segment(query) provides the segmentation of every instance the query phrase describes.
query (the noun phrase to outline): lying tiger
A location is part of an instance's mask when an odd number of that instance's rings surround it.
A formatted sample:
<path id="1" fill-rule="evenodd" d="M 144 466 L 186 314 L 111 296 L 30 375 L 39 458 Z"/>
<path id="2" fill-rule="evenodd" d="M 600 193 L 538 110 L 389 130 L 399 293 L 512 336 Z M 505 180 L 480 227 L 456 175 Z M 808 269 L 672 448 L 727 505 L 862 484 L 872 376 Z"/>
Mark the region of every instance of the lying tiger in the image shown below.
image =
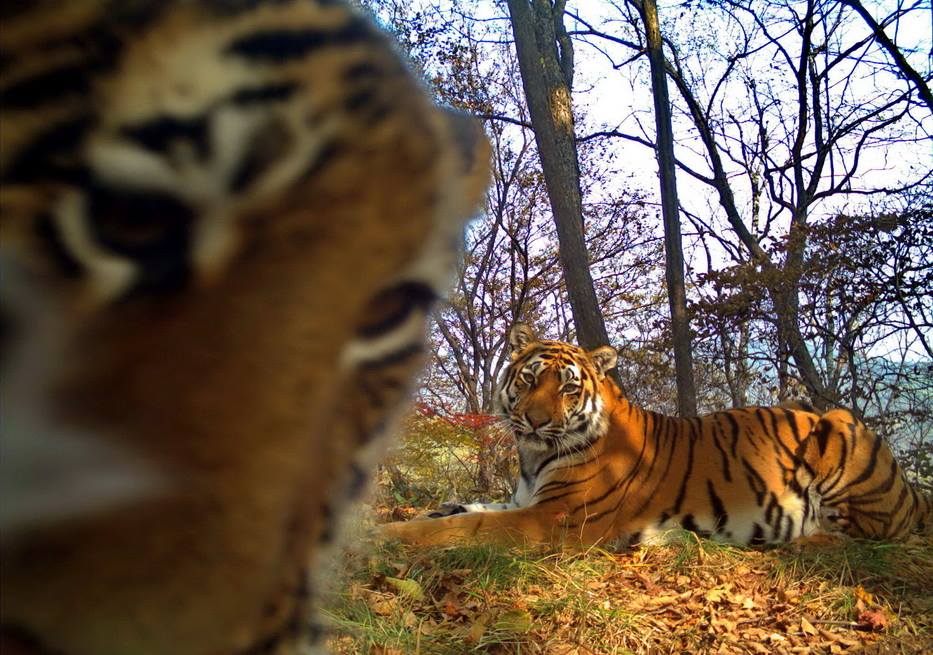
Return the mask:
<path id="1" fill-rule="evenodd" d="M 518 323 L 510 332 L 511 361 L 504 375 L 497 400 L 518 441 L 520 475 L 512 503 L 499 505 L 447 505 L 428 519 L 384 525 L 383 535 L 405 542 L 432 545 L 459 541 L 556 542 L 618 546 L 650 541 L 672 528 L 684 528 L 707 537 L 748 545 L 782 542 L 822 532 L 842 531 L 853 536 L 890 539 L 931 528 L 932 501 L 911 486 L 886 443 L 845 410 L 838 409 L 822 414 L 783 407 L 731 409 L 685 420 L 647 411 L 626 400 L 607 374 L 616 364 L 617 352 L 607 345 L 590 351 L 559 341 L 539 340 L 527 326 Z"/>

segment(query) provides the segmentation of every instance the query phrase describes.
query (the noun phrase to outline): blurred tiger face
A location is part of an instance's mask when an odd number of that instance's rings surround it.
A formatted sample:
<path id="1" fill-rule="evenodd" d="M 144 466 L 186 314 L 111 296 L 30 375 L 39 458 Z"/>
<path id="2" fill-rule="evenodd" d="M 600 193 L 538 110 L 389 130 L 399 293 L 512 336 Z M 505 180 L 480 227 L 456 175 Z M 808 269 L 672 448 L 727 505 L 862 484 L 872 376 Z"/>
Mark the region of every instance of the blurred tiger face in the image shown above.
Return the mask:
<path id="1" fill-rule="evenodd" d="M 227 655 L 305 653 L 323 641 L 312 610 L 322 559 L 336 542 L 346 505 L 362 493 L 422 365 L 427 315 L 455 269 L 464 223 L 483 197 L 490 151 L 478 125 L 462 115 L 439 108 L 376 26 L 347 3 L 333 0 L 84 0 L 22 0 L 1 9 L 0 261 L 0 652 L 70 655 Z"/>

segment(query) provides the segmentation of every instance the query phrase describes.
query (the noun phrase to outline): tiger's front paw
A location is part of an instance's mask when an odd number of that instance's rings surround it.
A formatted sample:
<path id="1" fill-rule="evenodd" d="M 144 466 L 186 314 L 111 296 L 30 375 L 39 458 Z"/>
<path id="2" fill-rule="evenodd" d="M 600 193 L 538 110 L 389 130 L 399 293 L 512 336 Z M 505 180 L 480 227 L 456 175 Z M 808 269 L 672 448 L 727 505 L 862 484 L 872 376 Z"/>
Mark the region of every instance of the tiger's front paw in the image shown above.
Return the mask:
<path id="1" fill-rule="evenodd" d="M 843 508 L 827 507 L 822 507 L 820 517 L 820 524 L 823 531 L 829 534 L 850 534 L 853 528 L 851 521 L 847 512 Z M 856 534 L 855 536 L 861 536 Z"/>
<path id="2" fill-rule="evenodd" d="M 376 530 L 376 538 L 385 541 L 394 541 L 412 545 L 436 545 L 445 543 L 445 530 L 450 528 L 443 517 L 434 521 L 429 519 L 393 522 L 378 526 Z"/>
<path id="3" fill-rule="evenodd" d="M 380 540 L 387 541 L 395 541 L 408 542 L 411 530 L 409 526 L 410 522 L 404 521 L 399 521 L 381 525 L 376 528 L 375 536 Z"/>
<path id="4" fill-rule="evenodd" d="M 426 514 L 423 518 L 432 519 L 442 518 L 471 511 L 465 506 L 458 503 L 444 503 L 438 508 Z"/>

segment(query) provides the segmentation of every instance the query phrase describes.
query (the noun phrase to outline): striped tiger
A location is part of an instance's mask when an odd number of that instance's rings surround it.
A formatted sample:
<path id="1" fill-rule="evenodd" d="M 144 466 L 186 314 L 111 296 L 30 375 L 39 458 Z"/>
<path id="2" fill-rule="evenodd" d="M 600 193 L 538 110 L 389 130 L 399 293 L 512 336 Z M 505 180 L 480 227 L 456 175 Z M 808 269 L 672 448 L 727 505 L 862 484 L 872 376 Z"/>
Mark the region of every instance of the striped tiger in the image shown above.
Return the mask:
<path id="1" fill-rule="evenodd" d="M 323 638 L 311 607 L 323 555 L 333 542 L 346 505 L 362 491 L 422 364 L 428 310 L 454 272 L 465 222 L 481 201 L 488 176 L 489 145 L 475 121 L 436 106 L 383 33 L 346 2 L 324 0 L 23 0 L 5 3 L 0 11 L 0 203 L 2 456 L 0 460 L 0 651 L 14 655 L 247 655 L 321 652 Z"/>
<path id="2" fill-rule="evenodd" d="M 517 324 L 510 333 L 511 359 L 498 391 L 499 410 L 514 432 L 518 444 L 520 477 L 511 503 L 500 505 L 447 505 L 423 520 L 387 524 L 381 531 L 385 537 L 418 544 L 442 544 L 465 541 L 540 542 L 619 546 L 656 540 L 672 528 L 684 528 L 700 535 L 734 543 L 756 545 L 788 541 L 802 536 L 838 531 L 861 537 L 892 539 L 932 528 L 933 504 L 909 483 L 887 444 L 847 410 L 836 409 L 821 415 L 800 407 L 757 407 L 722 411 L 695 418 L 676 418 L 648 411 L 628 401 L 606 373 L 617 365 L 617 352 L 608 345 L 589 351 L 567 343 L 538 339 L 527 325 Z"/>

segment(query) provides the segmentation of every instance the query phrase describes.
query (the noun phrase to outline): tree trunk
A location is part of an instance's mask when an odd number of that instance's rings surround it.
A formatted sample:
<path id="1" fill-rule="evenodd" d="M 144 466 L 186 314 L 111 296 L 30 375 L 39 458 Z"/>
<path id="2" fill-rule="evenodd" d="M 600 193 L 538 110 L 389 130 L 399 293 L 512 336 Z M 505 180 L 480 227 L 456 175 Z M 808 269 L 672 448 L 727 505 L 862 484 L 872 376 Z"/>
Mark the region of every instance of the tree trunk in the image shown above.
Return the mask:
<path id="1" fill-rule="evenodd" d="M 508 0 L 509 9 L 523 87 L 530 114 L 550 203 L 556 225 L 562 266 L 578 341 L 584 348 L 593 348 L 610 343 L 603 316 L 600 310 L 589 266 L 589 260 L 584 237 L 579 170 L 570 93 L 573 73 L 572 47 L 562 23 L 564 1 L 558 0 L 553 4 L 548 0 Z M 613 378 L 620 383 L 620 376 L 613 370 Z"/>
<path id="2" fill-rule="evenodd" d="M 678 398 L 678 409 L 680 416 L 693 416 L 697 414 L 696 395 L 693 372 L 691 337 L 686 305 L 683 255 L 676 184 L 670 100 L 668 94 L 664 57 L 655 0 L 644 0 L 641 4 L 642 16 L 645 27 L 651 73 L 657 131 L 657 157 L 659 165 L 662 210 L 665 238 L 666 270 Z"/>

